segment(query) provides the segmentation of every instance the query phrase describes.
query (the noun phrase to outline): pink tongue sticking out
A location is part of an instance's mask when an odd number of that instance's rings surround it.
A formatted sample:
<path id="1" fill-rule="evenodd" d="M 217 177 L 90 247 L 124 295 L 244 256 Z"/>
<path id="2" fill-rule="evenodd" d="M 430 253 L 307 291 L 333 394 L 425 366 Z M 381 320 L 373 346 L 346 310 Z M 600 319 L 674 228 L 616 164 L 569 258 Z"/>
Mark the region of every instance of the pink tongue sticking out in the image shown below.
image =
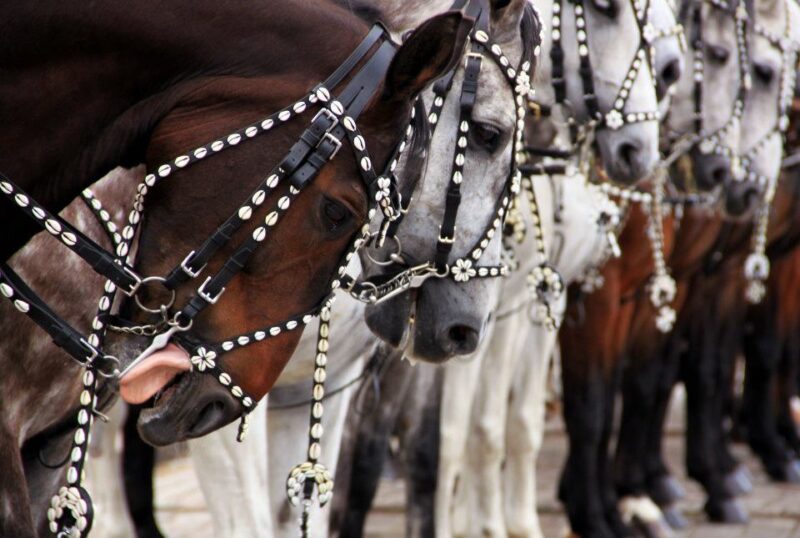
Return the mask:
<path id="1" fill-rule="evenodd" d="M 170 343 L 165 347 L 149 356 L 124 376 L 120 383 L 120 394 L 125 401 L 132 404 L 139 404 L 145 402 L 163 388 L 178 374 L 191 369 L 191 365 L 188 353 L 174 344 Z"/>

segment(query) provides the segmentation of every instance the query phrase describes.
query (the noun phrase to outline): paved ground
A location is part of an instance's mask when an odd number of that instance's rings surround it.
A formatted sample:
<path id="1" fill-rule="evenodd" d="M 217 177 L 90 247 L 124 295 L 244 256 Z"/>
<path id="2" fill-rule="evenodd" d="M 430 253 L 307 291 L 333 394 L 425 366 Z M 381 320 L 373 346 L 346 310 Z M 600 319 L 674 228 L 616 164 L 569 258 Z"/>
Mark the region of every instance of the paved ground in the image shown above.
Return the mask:
<path id="1" fill-rule="evenodd" d="M 736 447 L 737 453 L 749 467 L 755 479 L 755 491 L 743 499 L 751 516 L 751 523 L 746 526 L 713 525 L 705 522 L 702 512 L 703 496 L 700 488 L 684 479 L 687 497 L 680 505 L 693 523 L 688 531 L 675 534 L 677 538 L 800 538 L 800 486 L 795 487 L 770 483 L 755 461 L 743 447 Z M 180 458 L 160 465 L 157 474 L 157 496 L 158 516 L 169 538 L 199 538 L 212 536 L 209 517 L 189 464 L 186 460 Z M 566 448 L 566 439 L 558 419 L 551 421 L 538 464 L 539 507 L 545 538 L 562 538 L 566 528 L 566 521 L 554 494 L 557 477 Z M 368 521 L 368 536 L 372 538 L 391 538 L 403 536 L 403 485 L 398 481 L 385 481 L 381 486 L 376 505 Z M 672 426 L 667 439 L 667 453 L 673 469 L 682 477 L 683 442 L 679 424 Z"/>

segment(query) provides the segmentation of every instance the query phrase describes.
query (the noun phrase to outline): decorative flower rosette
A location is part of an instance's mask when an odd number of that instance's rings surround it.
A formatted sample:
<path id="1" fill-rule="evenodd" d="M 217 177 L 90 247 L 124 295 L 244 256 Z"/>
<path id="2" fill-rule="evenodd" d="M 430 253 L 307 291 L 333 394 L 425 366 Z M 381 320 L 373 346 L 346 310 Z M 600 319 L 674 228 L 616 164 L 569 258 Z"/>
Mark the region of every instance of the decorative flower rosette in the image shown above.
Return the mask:
<path id="1" fill-rule="evenodd" d="M 770 261 L 764 253 L 756 252 L 749 255 L 745 262 L 744 274 L 748 282 L 745 294 L 747 300 L 752 304 L 757 304 L 761 302 L 766 294 L 766 287 L 765 283 L 770 273 Z"/>

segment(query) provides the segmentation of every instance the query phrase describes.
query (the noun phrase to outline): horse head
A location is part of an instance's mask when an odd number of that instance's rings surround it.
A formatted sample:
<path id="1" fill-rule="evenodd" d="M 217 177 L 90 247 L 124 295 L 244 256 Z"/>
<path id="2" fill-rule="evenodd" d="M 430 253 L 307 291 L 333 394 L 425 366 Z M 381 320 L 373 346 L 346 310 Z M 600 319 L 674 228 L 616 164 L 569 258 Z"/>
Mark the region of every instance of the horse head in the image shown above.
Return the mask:
<path id="1" fill-rule="evenodd" d="M 756 3 L 755 17 L 751 24 L 749 39 L 749 66 L 752 82 L 745 101 L 740 139 L 741 171 L 731 177 L 725 189 L 725 210 L 728 215 L 740 218 L 751 214 L 762 201 L 769 205 L 773 197 L 781 166 L 784 150 L 784 136 L 789 126 L 789 117 L 795 86 L 796 47 L 800 44 L 800 9 L 795 2 L 765 1 Z"/>
<path id="2" fill-rule="evenodd" d="M 632 184 L 648 176 L 658 162 L 658 106 L 650 54 L 650 41 L 656 36 L 650 4 L 618 0 L 556 1 L 536 3 L 544 19 L 552 24 L 543 46 L 542 65 L 537 74 L 536 86 L 543 103 L 560 103 L 566 116 L 581 126 L 593 121 L 597 124 L 596 140 L 602 161 L 610 176 L 621 183 Z M 663 72 L 675 67 L 673 53 L 663 52 L 660 68 Z M 666 80 L 674 76 L 666 71 L 659 75 Z M 660 18 L 665 12 L 660 9 L 655 11 Z"/>
<path id="3" fill-rule="evenodd" d="M 738 152 L 743 98 L 746 91 L 748 77 L 742 67 L 742 55 L 746 50 L 746 43 L 739 34 L 745 27 L 743 20 L 738 16 L 736 6 L 718 4 L 699 0 L 686 2 L 681 7 L 681 21 L 686 29 L 687 39 L 686 64 L 691 66 L 678 81 L 667 121 L 667 128 L 673 142 L 685 138 L 692 141 L 687 160 L 683 161 L 688 168 L 681 178 L 694 177 L 693 185 L 680 185 L 686 188 L 695 187 L 702 191 L 709 191 L 724 186 L 731 176 L 731 157 Z"/>
<path id="4" fill-rule="evenodd" d="M 412 103 L 419 91 L 454 63 L 466 35 L 461 14 L 449 13 L 426 22 L 397 50 L 386 69 L 377 71 L 379 85 L 355 124 L 342 115 L 341 121 L 351 133 L 314 178 L 303 188 L 273 179 L 287 164 L 279 162 L 302 136 L 308 136 L 307 123 L 294 117 L 315 104 L 315 99 L 294 102 L 274 119 L 259 123 L 264 132 L 248 140 L 248 131 L 238 139 L 228 134 L 262 119 L 265 111 L 281 110 L 289 96 L 299 96 L 329 75 L 358 44 L 365 31 L 363 23 L 341 8 L 328 8 L 326 16 L 337 18 L 336 32 L 321 36 L 317 30 L 332 23 L 304 8 L 285 16 L 271 38 L 293 44 L 284 51 L 294 56 L 293 68 L 279 72 L 215 73 L 186 85 L 153 128 L 145 150 L 147 167 L 160 176 L 167 165 L 175 169 L 169 180 L 145 187 L 150 193 L 139 240 L 136 269 L 142 275 L 166 275 L 193 251 L 234 213 L 243 223 L 200 270 L 199 282 L 235 267 L 236 275 L 213 293 L 181 280 L 170 291 L 155 285 L 140 289 L 137 303 L 190 308 L 199 297 L 210 304 L 188 324 L 175 342 L 146 357 L 121 380 L 122 397 L 135 404 L 155 397 L 153 407 L 142 412 L 139 429 L 145 439 L 158 446 L 206 434 L 234 420 L 268 392 L 293 352 L 304 326 L 339 282 L 339 270 L 352 255 L 354 241 L 364 230 L 370 215 L 368 199 L 375 195 L 362 180 L 365 171 L 385 171 L 408 123 Z M 123 335 L 112 343 L 123 365 L 140 355 L 151 340 Z M 135 325 L 152 324 L 155 317 L 127 302 L 121 312 Z M 218 142 L 226 151 L 182 169 L 178 156 L 198 155 L 197 150 L 213 153 Z M 215 349 L 221 372 L 204 376 L 203 370 L 216 368 L 210 349 Z M 316 92 L 319 102 L 330 98 L 329 107 L 336 113 L 335 96 Z M 242 257 L 241 245 L 255 241 L 258 247 Z"/>
<path id="5" fill-rule="evenodd" d="M 429 154 L 409 207 L 394 236 L 404 264 L 412 267 L 429 262 L 441 278 L 428 278 L 422 285 L 389 300 L 367 307 L 365 316 L 369 328 L 383 340 L 404 350 L 407 357 L 436 362 L 474 352 L 482 338 L 498 294 L 499 278 L 504 271 L 501 256 L 501 227 L 515 181 L 516 169 L 514 153 L 518 148 L 520 101 L 515 88 L 527 85 L 532 66 L 520 70 L 522 63 L 531 64 L 538 34 L 538 21 L 527 0 L 471 2 L 466 9 L 480 9 L 485 30 L 475 30 L 472 39 L 489 38 L 477 49 L 468 49 L 456 70 L 424 94 L 432 130 Z M 367 250 L 361 260 L 367 275 L 390 274 L 395 268 L 377 265 L 374 260 L 383 254 Z M 476 80 L 464 81 L 467 68 L 477 74 Z"/>

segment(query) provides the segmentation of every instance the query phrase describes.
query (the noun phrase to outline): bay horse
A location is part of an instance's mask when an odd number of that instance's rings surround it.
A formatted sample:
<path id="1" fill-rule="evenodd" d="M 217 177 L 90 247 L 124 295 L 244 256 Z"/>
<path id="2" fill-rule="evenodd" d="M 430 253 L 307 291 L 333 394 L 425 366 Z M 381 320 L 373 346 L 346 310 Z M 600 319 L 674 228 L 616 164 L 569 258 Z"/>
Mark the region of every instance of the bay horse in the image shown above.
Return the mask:
<path id="1" fill-rule="evenodd" d="M 726 222 L 719 216 L 690 211 L 682 221 L 671 263 L 678 285 L 676 307 L 679 312 L 676 330 L 666 341 L 654 342 L 653 336 L 645 333 L 632 335 L 631 365 L 625 375 L 624 395 L 625 405 L 616 462 L 615 478 L 622 494 L 633 495 L 648 492 L 656 502 L 670 512 L 674 523 L 681 525 L 686 521 L 670 507 L 681 493 L 681 489 L 670 475 L 661 453 L 661 436 L 670 393 L 675 380 L 680 376 L 686 384 L 689 397 L 687 413 L 687 464 L 690 476 L 700 481 L 710 495 L 704 509 L 713 520 L 743 522 L 747 514 L 734 496 L 746 489 L 748 480 L 727 448 L 727 434 L 722 427 L 734 357 L 739 350 L 744 322 L 746 285 L 743 270 L 751 245 L 752 226 L 746 222 Z M 782 148 L 778 128 L 781 115 L 786 69 L 780 51 L 760 35 L 753 35 L 749 62 L 754 81 L 745 105 L 741 154 L 751 156 L 751 167 L 757 174 L 775 181 Z M 746 181 L 726 190 L 724 209 L 750 212 L 763 187 Z M 785 187 L 781 187 L 770 220 L 768 242 L 785 233 L 792 214 L 792 198 Z M 756 3 L 755 23 L 779 35 L 786 22 L 797 15 Z"/>
<path id="2" fill-rule="evenodd" d="M 286 104 L 286 94 L 301 94 L 336 68 L 367 32 L 366 25 L 350 13 L 326 2 L 314 6 L 298 3 L 241 8 L 230 5 L 183 3 L 164 10 L 155 5 L 131 12 L 110 4 L 100 9 L 80 5 L 16 6 L 8 19 L 16 21 L 5 32 L 2 63 L 10 74 L 2 82 L 3 147 L 17 149 L 0 157 L 0 168 L 36 199 L 56 210 L 94 179 L 118 164 L 155 163 L 264 116 L 264 112 Z M 325 168 L 319 179 L 300 197 L 268 241 L 271 256 L 260 253 L 223 296 L 218 314 L 199 318 L 192 334 L 216 337 L 285 317 L 318 301 L 350 238 L 366 219 L 366 195 L 362 184 L 354 179 L 357 164 L 338 159 Z M 156 275 L 171 262 L 180 262 L 174 249 L 197 243 L 261 180 L 265 162 L 275 162 L 302 130 L 297 121 L 286 121 L 284 128 L 226 151 L 230 159 L 211 159 L 177 174 L 156 191 L 141 234 L 137 270 Z M 68 421 L 80 383 L 78 368 L 65 361 L 53 376 L 53 367 L 39 368 L 13 361 L 3 391 L 14 405 L 4 405 L 3 444 L 7 469 L 2 473 L 13 513 L 2 516 L 3 534 L 30 537 L 42 522 L 43 501 L 52 493 L 52 479 L 42 480 L 42 470 L 25 469 L 20 449 L 30 439 Z M 381 86 L 360 121 L 376 167 L 381 169 L 404 132 L 415 95 L 454 61 L 466 31 L 461 14 L 449 14 L 429 22 L 404 44 L 376 83 Z M 140 430 L 150 443 L 165 444 L 216 429 L 241 413 L 239 401 L 196 373 L 186 374 L 140 422 Z M 231 375 L 258 399 L 267 392 L 290 355 L 299 335 L 284 333 L 278 338 L 235 352 L 230 361 Z M 132 401 L 142 401 L 175 379 L 175 363 L 163 358 L 151 359 L 138 379 L 130 378 L 122 393 Z M 3 236 L 4 259 L 24 242 L 32 230 L 17 213 L 2 210 L 3 225 L 19 225 L 20 234 Z M 34 406 L 19 415 L 19 401 L 57 388 L 61 402 L 52 401 L 47 416 Z M 123 363 L 145 348 L 141 341 L 117 344 Z M 52 140 L 45 146 L 34 143 L 32 133 L 45 126 Z M 32 88 L 49 90 L 47 103 L 36 103 Z M 320 40 L 330 43 L 312 55 L 305 53 Z M 269 297 L 270 312 L 264 317 L 261 305 Z M 52 49 L 39 46 L 45 33 Z M 24 372 L 47 372 L 46 378 Z M 188 290 L 180 289 L 177 296 L 186 298 Z M 91 103 L 77 114 L 79 103 Z M 250 235 L 243 230 L 234 240 Z M 28 490 L 25 471 L 31 471 Z M 33 509 L 27 509 L 29 490 Z M 304 241 L 292 241 L 301 232 Z"/>
<path id="3" fill-rule="evenodd" d="M 559 487 L 559 497 L 565 504 L 573 532 L 581 536 L 619 536 L 631 531 L 626 523 L 637 517 L 636 508 L 621 515 L 608 449 L 612 433 L 614 402 L 624 360 L 638 344 L 657 348 L 664 337 L 656 326 L 657 313 L 651 304 L 649 286 L 654 269 L 645 229 L 645 214 L 634 204 L 619 237 L 623 257 L 610 260 L 600 271 L 604 285 L 586 296 L 576 284 L 570 290 L 567 320 L 559 333 L 562 355 L 563 410 L 571 447 Z M 692 66 L 677 83 L 666 125 L 667 135 L 677 146 L 684 137 L 707 138 L 714 134 L 718 149 L 738 151 L 740 134 L 738 122 L 739 88 L 743 87 L 742 70 L 736 55 L 739 51 L 733 10 L 717 10 L 709 5 L 687 2 L 678 8 L 691 46 L 686 55 L 686 64 Z M 688 157 L 680 160 L 681 169 L 690 171 L 694 181 L 688 183 L 705 190 L 719 188 L 729 177 L 730 162 L 724 151 L 703 151 L 696 140 Z M 705 78 L 699 78 L 693 50 L 698 46 L 698 36 L 725 49 L 730 62 L 705 62 Z M 671 215 L 664 223 L 663 250 L 667 259 L 674 250 Z M 699 21 L 690 17 L 697 9 L 703 14 Z M 637 492 L 621 491 L 622 496 L 639 496 Z M 701 80 L 704 91 L 696 94 L 695 87 Z M 640 330 L 647 336 L 639 341 L 635 336 Z M 620 503 L 634 508 L 642 503 Z M 688 186 L 678 176 L 679 187 Z"/>
<path id="4" fill-rule="evenodd" d="M 748 307 L 743 350 L 746 361 L 746 372 L 740 412 L 738 417 L 746 440 L 772 479 L 796 483 L 800 481 L 797 463 L 800 458 L 800 444 L 791 419 L 790 400 L 797 392 L 797 384 L 798 352 L 796 332 L 798 325 L 796 310 L 792 298 L 796 296 L 799 254 L 800 230 L 797 226 L 800 215 L 800 205 L 797 201 L 800 190 L 800 178 L 796 167 L 792 166 L 783 170 L 776 195 L 776 215 L 791 211 L 788 230 L 770 243 L 767 249 L 771 268 L 764 300 Z M 798 101 L 796 97 L 793 113 L 787 144 L 787 154 L 797 150 Z M 780 207 L 787 202 L 790 207 L 785 210 Z"/>

